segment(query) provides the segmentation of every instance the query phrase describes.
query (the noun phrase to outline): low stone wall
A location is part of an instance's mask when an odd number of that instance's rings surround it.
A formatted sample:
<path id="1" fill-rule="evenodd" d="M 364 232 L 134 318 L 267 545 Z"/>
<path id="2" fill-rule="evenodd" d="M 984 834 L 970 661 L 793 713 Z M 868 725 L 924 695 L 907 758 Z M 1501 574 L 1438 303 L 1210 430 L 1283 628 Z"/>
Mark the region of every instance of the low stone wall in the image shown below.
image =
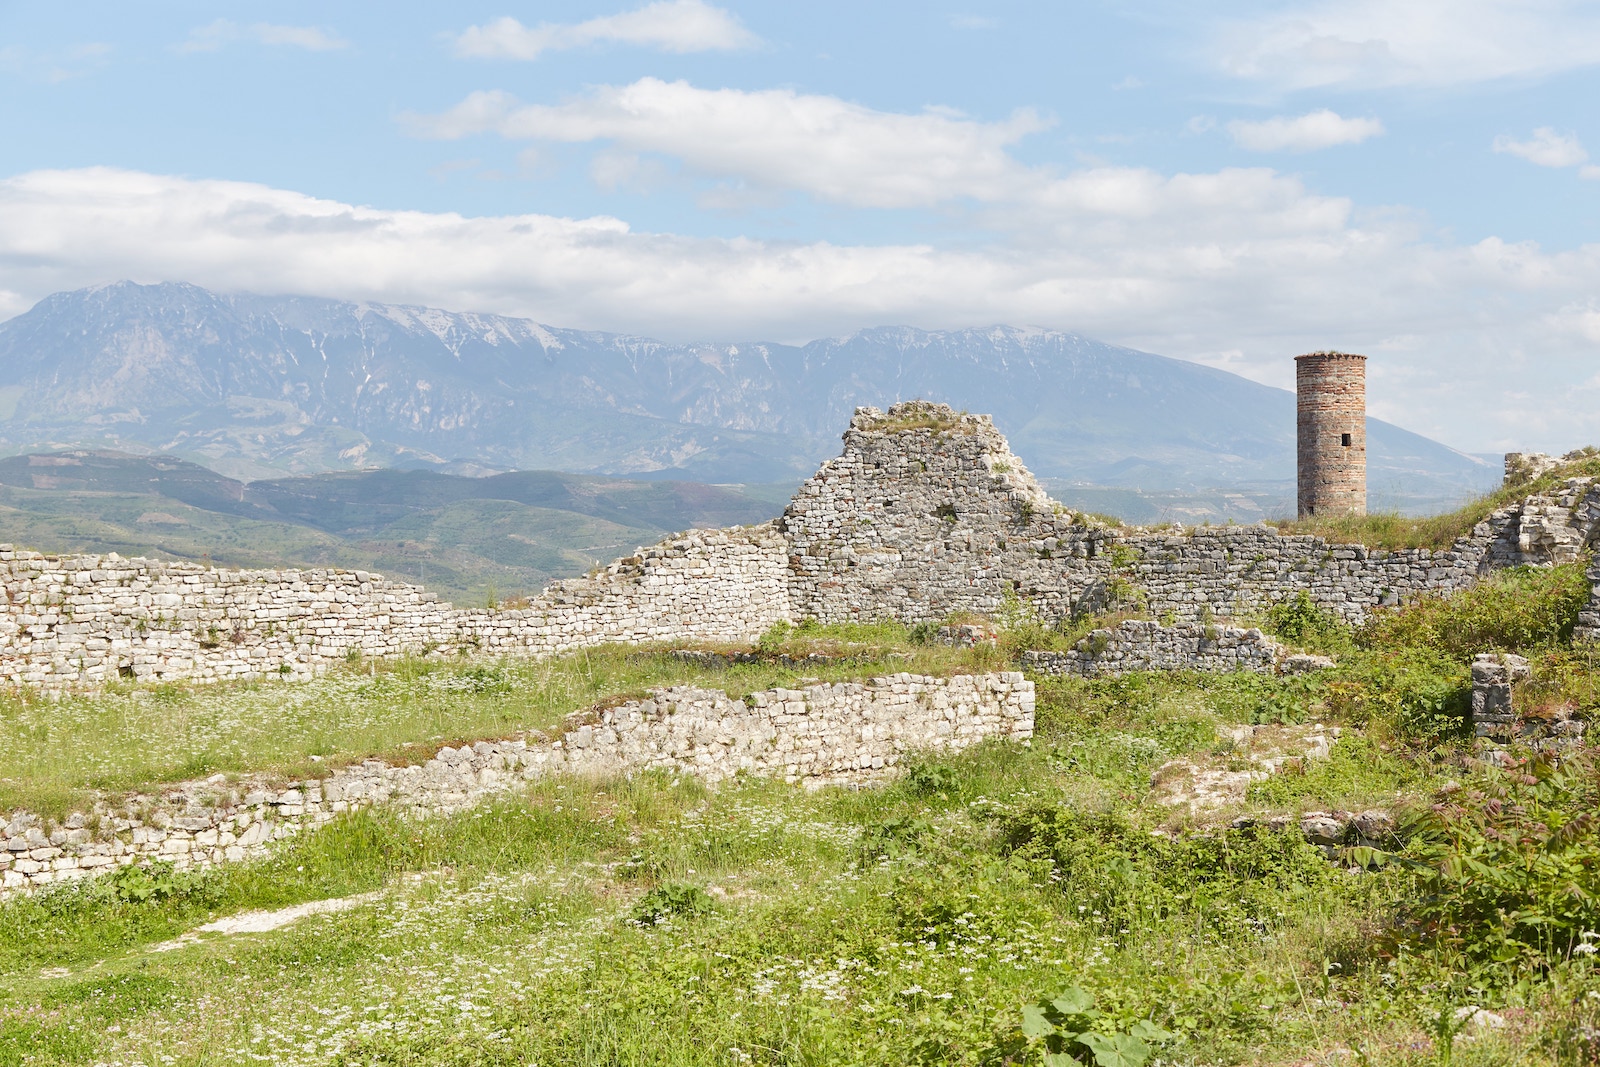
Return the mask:
<path id="1" fill-rule="evenodd" d="M 0 545 L 0 574 L 7 600 L 0 617 L 0 681 L 50 690 L 127 679 L 154 681 L 307 677 L 327 665 L 357 656 L 474 652 L 542 656 L 610 642 L 641 643 L 660 641 L 749 642 L 789 613 L 785 543 L 770 524 L 746 529 L 691 532 L 618 561 L 596 576 L 556 582 L 523 610 L 457 610 L 418 587 L 361 571 L 317 570 L 239 571 L 119 556 L 49 556 Z"/>
<path id="2" fill-rule="evenodd" d="M 1590 596 L 1584 608 L 1580 611 L 1574 631 L 1574 638 L 1578 640 L 1600 641 L 1600 549 L 1595 549 L 1585 574 L 1591 586 Z"/>
<path id="3" fill-rule="evenodd" d="M 741 701 L 717 691 L 685 687 L 656 690 L 650 698 L 576 716 L 558 741 L 507 740 L 443 749 L 422 765 L 396 766 L 373 760 L 338 769 L 329 777 L 285 785 L 253 779 L 230 783 L 224 776 L 178 785 L 158 794 L 105 798 L 56 827 L 27 812 L 16 812 L 0 830 L 0 893 L 88 876 L 140 861 L 166 860 L 181 868 L 240 860 L 263 853 L 272 843 L 325 823 L 345 811 L 389 802 L 421 816 L 457 811 L 532 779 L 555 774 L 631 774 L 653 769 L 693 774 L 715 783 L 742 772 L 816 784 L 869 780 L 882 775 L 910 751 L 963 748 L 989 736 L 1025 741 L 1033 732 L 1034 686 L 1018 672 L 940 678 L 908 674 L 752 694 Z"/>
<path id="4" fill-rule="evenodd" d="M 1189 670 L 1227 674 L 1241 670 L 1264 674 L 1311 669 L 1332 663 L 1319 657 L 1291 656 L 1286 649 L 1257 629 L 1181 622 L 1167 628 L 1154 621 L 1128 620 L 1113 629 L 1097 629 L 1068 651 L 1031 651 L 1023 653 L 1023 665 L 1039 673 L 1096 676 L 1151 670 Z"/>

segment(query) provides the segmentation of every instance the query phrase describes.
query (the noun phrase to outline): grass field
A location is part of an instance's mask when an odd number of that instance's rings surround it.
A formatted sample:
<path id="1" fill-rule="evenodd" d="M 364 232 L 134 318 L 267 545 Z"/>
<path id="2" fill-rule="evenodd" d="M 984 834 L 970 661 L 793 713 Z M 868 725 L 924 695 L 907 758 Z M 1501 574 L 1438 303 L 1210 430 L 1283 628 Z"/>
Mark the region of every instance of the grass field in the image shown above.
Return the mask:
<path id="1" fill-rule="evenodd" d="M 1400 615 L 1362 634 L 1292 610 L 1274 621 L 1304 644 L 1341 650 L 1341 668 L 1320 677 L 1141 675 L 1092 682 L 1041 680 L 1037 735 L 1030 746 L 990 743 L 956 756 L 917 759 L 895 783 L 859 791 L 802 789 L 742 779 L 710 792 L 690 778 L 540 782 L 487 808 L 415 823 L 381 810 L 342 819 L 256 863 L 162 877 L 146 900 L 125 899 L 111 883 L 70 886 L 0 905 L 0 1064 L 194 1065 L 831 1064 L 1207 1064 L 1594 1064 L 1599 1033 L 1600 843 L 1590 811 L 1600 804 L 1600 776 L 1586 751 L 1505 771 L 1483 762 L 1460 725 L 1466 670 L 1449 636 L 1469 622 L 1475 639 L 1529 652 L 1539 675 L 1527 698 L 1588 711 L 1598 705 L 1590 659 L 1562 636 L 1570 575 L 1543 571 Z M 670 680 L 749 690 L 794 678 L 772 665 L 711 672 L 659 656 L 615 650 L 543 664 L 406 664 L 370 675 L 357 668 L 310 684 L 109 695 L 71 706 L 9 705 L 0 721 L 0 745 L 34 745 L 6 773 L 55 747 L 36 735 L 59 712 L 60 747 L 84 751 L 7 785 L 23 796 L 229 766 L 278 766 L 539 727 L 600 697 Z M 1329 760 L 1292 765 L 1226 808 L 1191 815 L 1155 801 L 1151 773 L 1171 758 L 1226 770 L 1242 758 L 1226 731 L 1254 724 L 1291 730 L 1316 720 L 1346 727 Z M 1013 648 L 963 653 L 916 646 L 902 627 L 773 635 L 773 649 L 856 648 L 861 659 L 831 672 L 996 666 Z M 1234 819 L 1375 805 L 1397 813 L 1403 832 L 1383 849 L 1328 858 L 1298 833 Z M 259 933 L 195 932 L 217 918 L 336 899 L 343 908 Z M 188 742 L 150 740 L 171 720 Z"/>

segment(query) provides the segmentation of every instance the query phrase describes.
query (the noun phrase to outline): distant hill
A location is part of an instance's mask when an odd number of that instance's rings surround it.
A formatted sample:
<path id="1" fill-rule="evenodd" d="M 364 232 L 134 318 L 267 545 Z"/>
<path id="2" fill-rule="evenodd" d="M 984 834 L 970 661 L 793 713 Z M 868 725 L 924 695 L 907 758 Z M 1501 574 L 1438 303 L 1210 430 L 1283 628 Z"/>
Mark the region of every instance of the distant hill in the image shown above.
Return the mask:
<path id="1" fill-rule="evenodd" d="M 1019 454 L 1071 504 L 1077 491 L 1114 486 L 1130 507 L 1219 516 L 1233 498 L 1260 512 L 1293 506 L 1293 396 L 1225 372 L 1059 332 L 1009 327 L 939 332 L 887 327 L 799 346 L 765 343 L 666 344 L 646 338 L 560 329 L 514 318 L 309 298 L 218 294 L 186 284 L 117 284 L 55 295 L 0 326 L 0 450 L 18 452 L 74 447 L 177 454 L 243 480 L 375 466 L 468 474 L 539 468 L 720 483 L 797 483 L 835 450 L 853 407 L 921 396 L 992 414 Z M 1496 483 L 1499 467 L 1380 421 L 1369 421 L 1370 488 L 1374 505 L 1423 510 L 1450 504 Z"/>
<path id="2" fill-rule="evenodd" d="M 342 472 L 244 483 L 178 458 L 77 450 L 0 458 L 0 540 L 52 550 L 156 554 L 249 567 L 332 565 L 375 570 L 392 577 L 422 582 L 443 596 L 465 604 L 533 593 L 555 578 L 577 574 L 678 530 L 765 521 L 782 511 L 787 487 L 746 490 L 675 481 L 639 481 L 535 471 L 477 478 L 426 471 Z"/>

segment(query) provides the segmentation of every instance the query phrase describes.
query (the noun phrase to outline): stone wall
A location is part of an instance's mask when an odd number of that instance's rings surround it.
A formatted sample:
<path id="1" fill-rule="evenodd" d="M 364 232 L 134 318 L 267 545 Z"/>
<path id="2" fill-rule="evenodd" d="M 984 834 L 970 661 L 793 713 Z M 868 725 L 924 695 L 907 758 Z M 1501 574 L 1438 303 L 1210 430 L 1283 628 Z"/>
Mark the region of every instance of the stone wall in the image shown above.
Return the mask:
<path id="1" fill-rule="evenodd" d="M 542 656 L 610 642 L 693 641 L 751 641 L 777 620 L 788 618 L 786 547 L 771 524 L 745 529 L 691 532 L 618 561 L 596 576 L 556 582 L 525 608 L 506 611 L 453 609 L 421 588 L 360 571 L 314 570 L 233 571 L 190 564 L 106 556 L 46 556 L 0 546 L 0 569 L 7 600 L 0 618 L 0 680 L 49 689 L 125 678 L 154 681 L 307 676 L 324 666 L 354 656 L 471 652 Z"/>
<path id="2" fill-rule="evenodd" d="M 1023 654 L 1023 666 L 1040 673 L 1077 675 L 1090 677 L 1148 670 L 1192 670 L 1213 673 L 1229 673 L 1242 670 L 1257 673 L 1276 673 L 1290 657 L 1286 649 L 1257 629 L 1187 623 L 1164 627 L 1154 621 L 1128 620 L 1113 628 L 1095 630 L 1069 651 L 1031 651 Z M 1310 661 L 1314 657 L 1293 657 Z"/>
<path id="3" fill-rule="evenodd" d="M 520 611 L 456 610 L 416 587 L 360 571 L 237 571 L 112 556 L 46 556 L 0 548 L 0 568 L 7 599 L 0 617 L 0 681 L 54 689 L 127 678 L 152 681 L 305 676 L 348 657 L 470 653 L 543 656 L 610 642 L 750 642 L 779 620 L 944 622 L 954 614 L 1034 613 L 1046 623 L 1122 605 L 1171 622 L 1251 617 L 1300 592 L 1354 624 L 1378 607 L 1466 587 L 1497 566 L 1568 561 L 1590 551 L 1600 533 L 1600 488 L 1581 478 L 1496 513 L 1446 550 L 1372 550 L 1258 526 L 1161 530 L 1104 526 L 1053 503 L 986 416 L 958 413 L 942 405 L 915 402 L 855 413 L 841 453 L 804 484 L 779 520 L 755 527 L 690 533 L 638 551 L 594 576 L 557 582 Z M 1581 632 L 1600 635 L 1600 579 L 1596 595 Z"/>
<path id="4" fill-rule="evenodd" d="M 743 772 L 814 784 L 870 780 L 896 765 L 908 751 L 961 749 L 987 737 L 1027 740 L 1033 732 L 1034 686 L 1018 672 L 940 678 L 908 674 L 752 694 L 740 701 L 717 691 L 685 687 L 656 690 L 647 699 L 573 717 L 560 740 L 522 739 L 443 748 L 422 765 L 393 766 L 374 760 L 337 769 L 328 778 L 283 784 L 257 778 L 231 782 L 222 775 L 165 789 L 158 795 L 106 797 L 57 826 L 21 811 L 0 827 L 0 893 L 81 877 L 148 860 L 166 860 L 181 868 L 238 860 L 264 852 L 272 843 L 327 822 L 342 812 L 387 802 L 423 816 L 461 810 L 489 795 L 549 774 L 631 774 L 653 769 L 694 774 L 714 783 Z"/>
<path id="5" fill-rule="evenodd" d="M 1446 550 L 1379 550 L 1331 543 L 1310 535 L 1284 535 L 1267 525 L 1156 530 L 1105 526 L 1074 515 L 1049 499 L 986 416 L 958 414 L 941 405 L 916 403 L 859 410 L 844 438 L 844 452 L 804 484 L 777 525 L 790 545 L 791 603 L 795 613 L 832 622 L 893 617 L 909 622 L 942 621 L 957 611 L 995 616 L 1012 590 L 1048 624 L 1084 612 L 1133 603 L 1152 616 L 1191 621 L 1254 615 L 1303 591 L 1319 605 L 1357 624 L 1375 608 L 1460 590 L 1496 567 L 1563 562 L 1592 545 L 1600 528 L 1600 492 L 1584 478 L 1495 513 Z"/>

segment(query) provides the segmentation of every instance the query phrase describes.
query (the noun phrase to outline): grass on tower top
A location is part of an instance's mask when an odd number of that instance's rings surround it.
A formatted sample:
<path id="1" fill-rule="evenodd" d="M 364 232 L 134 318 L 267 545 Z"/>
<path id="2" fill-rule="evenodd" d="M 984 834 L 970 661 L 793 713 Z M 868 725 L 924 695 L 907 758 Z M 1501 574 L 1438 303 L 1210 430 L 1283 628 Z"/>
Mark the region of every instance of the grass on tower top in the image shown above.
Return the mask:
<path id="1" fill-rule="evenodd" d="M 955 433 L 970 435 L 976 432 L 976 424 L 965 410 L 956 411 L 945 405 L 919 401 L 896 405 L 887 413 L 874 420 L 869 429 L 880 432 L 897 432 L 922 429 L 943 433 Z"/>

